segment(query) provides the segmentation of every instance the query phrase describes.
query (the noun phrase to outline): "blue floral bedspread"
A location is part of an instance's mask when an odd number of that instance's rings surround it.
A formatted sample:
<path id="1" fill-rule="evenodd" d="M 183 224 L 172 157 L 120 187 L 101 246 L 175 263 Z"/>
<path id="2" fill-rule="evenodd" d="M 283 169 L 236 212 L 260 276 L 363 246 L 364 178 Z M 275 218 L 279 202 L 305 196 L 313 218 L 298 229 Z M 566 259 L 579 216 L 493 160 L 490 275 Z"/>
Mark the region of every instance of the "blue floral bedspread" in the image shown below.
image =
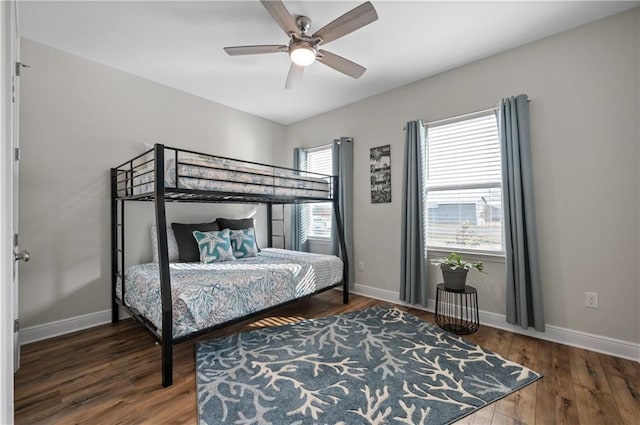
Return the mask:
<path id="1" fill-rule="evenodd" d="M 244 167 L 242 161 L 195 154 L 182 154 L 178 164 L 178 188 L 228 192 L 291 196 L 329 198 L 331 187 L 326 178 L 301 174 L 295 174 L 291 171 L 256 165 Z M 133 180 L 133 195 L 152 192 L 154 187 L 153 162 L 137 170 Z M 164 181 L 165 187 L 170 188 L 176 187 L 176 169 L 175 152 L 171 149 L 165 149 L 165 160 Z M 147 160 L 153 159 L 152 154 L 143 158 Z"/>
<path id="2" fill-rule="evenodd" d="M 228 321 L 311 293 L 341 281 L 343 264 L 339 257 L 277 249 L 264 249 L 255 257 L 208 264 L 196 263 L 170 263 L 173 310 L 173 337 L 178 337 Z M 125 273 L 125 303 L 149 319 L 160 330 L 162 319 L 158 263 L 147 263 L 127 267 Z M 116 295 L 121 299 L 121 289 L 118 281 Z"/>

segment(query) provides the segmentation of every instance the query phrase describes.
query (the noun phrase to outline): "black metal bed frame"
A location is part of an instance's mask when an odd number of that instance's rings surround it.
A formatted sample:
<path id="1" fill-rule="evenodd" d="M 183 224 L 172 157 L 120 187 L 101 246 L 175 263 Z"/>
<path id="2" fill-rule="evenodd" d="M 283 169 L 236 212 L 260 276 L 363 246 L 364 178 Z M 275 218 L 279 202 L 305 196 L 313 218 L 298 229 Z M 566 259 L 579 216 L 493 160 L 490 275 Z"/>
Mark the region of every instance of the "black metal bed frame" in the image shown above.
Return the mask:
<path id="1" fill-rule="evenodd" d="M 232 324 L 278 308 L 300 299 L 295 299 L 204 329 L 177 338 L 173 337 L 173 317 L 166 225 L 165 202 L 234 203 L 256 203 L 267 204 L 267 230 L 269 246 L 272 240 L 271 205 L 326 202 L 332 202 L 343 264 L 343 281 L 325 288 L 301 298 L 308 297 L 339 286 L 343 286 L 343 303 L 347 304 L 349 299 L 348 274 L 349 266 L 339 205 L 339 195 L 338 176 L 332 176 L 212 155 L 155 144 L 153 148 L 116 167 L 111 169 L 111 237 L 112 259 L 112 323 L 119 322 L 119 307 L 123 308 L 146 328 L 162 347 L 162 386 L 166 387 L 172 385 L 173 365 L 173 345 L 191 339 Z M 159 264 L 160 288 L 162 307 L 162 327 L 160 331 L 138 311 L 124 303 L 125 235 L 124 213 L 126 201 L 154 201 L 155 210 Z M 260 186 L 273 189 L 273 194 L 228 192 L 193 189 L 189 189 L 180 184 L 180 178 L 215 181 L 211 178 L 202 178 L 179 174 L 180 164 L 213 169 L 227 169 L 209 165 L 193 164 L 180 161 L 180 155 L 194 155 L 204 158 L 234 162 L 241 165 L 261 168 L 263 172 L 238 171 L 238 174 L 258 174 L 266 177 L 265 169 L 270 171 L 273 184 L 243 182 L 239 180 L 216 180 L 222 182 L 239 183 Z M 275 194 L 277 187 L 289 187 L 275 185 L 276 179 L 304 179 L 305 176 L 322 178 L 329 182 L 329 189 L 325 196 L 300 197 Z M 169 188 L 165 183 L 165 150 L 174 151 L 175 184 Z M 120 280 L 121 299 L 117 297 L 116 286 Z M 140 183 L 140 178 L 151 173 L 152 177 Z M 142 188 L 152 185 L 154 190 L 142 192 Z"/>

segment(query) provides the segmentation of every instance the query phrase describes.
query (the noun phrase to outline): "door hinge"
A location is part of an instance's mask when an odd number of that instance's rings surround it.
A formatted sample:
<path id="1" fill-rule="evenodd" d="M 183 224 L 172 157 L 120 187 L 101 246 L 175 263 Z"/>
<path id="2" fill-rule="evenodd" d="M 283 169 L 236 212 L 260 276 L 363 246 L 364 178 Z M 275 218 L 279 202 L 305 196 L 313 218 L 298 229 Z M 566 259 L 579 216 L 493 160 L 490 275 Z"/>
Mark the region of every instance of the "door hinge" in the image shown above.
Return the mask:
<path id="1" fill-rule="evenodd" d="M 18 247 L 19 245 L 19 236 L 16 232 L 16 234 L 14 234 L 14 247 Z"/>
<path id="2" fill-rule="evenodd" d="M 15 161 L 19 161 L 20 159 L 20 148 L 14 148 L 14 159 Z"/>
<path id="3" fill-rule="evenodd" d="M 15 73 L 18 76 L 22 75 L 21 74 L 21 69 L 24 68 L 28 68 L 31 66 L 20 62 L 16 62 Z"/>
<path id="4" fill-rule="evenodd" d="M 15 319 L 14 322 L 14 333 L 19 331 L 19 319 Z"/>

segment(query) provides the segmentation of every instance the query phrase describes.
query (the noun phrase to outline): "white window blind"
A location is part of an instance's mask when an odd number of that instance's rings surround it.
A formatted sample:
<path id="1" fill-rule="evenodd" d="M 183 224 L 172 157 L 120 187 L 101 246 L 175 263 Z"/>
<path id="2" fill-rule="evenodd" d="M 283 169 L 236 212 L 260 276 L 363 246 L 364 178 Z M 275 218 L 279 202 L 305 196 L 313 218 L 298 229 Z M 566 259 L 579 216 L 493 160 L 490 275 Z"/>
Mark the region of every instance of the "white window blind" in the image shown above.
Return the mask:
<path id="1" fill-rule="evenodd" d="M 332 203 L 318 203 L 309 205 L 306 209 L 308 216 L 308 237 L 329 239 L 331 235 Z M 307 150 L 307 171 L 327 175 L 333 175 L 332 152 L 332 147 L 328 146 L 319 149 Z"/>
<path id="2" fill-rule="evenodd" d="M 328 175 L 332 175 L 333 170 L 332 161 L 332 150 L 331 146 L 329 146 L 319 149 L 311 150 L 307 151 L 307 171 L 317 173 Z"/>
<path id="3" fill-rule="evenodd" d="M 503 253 L 503 238 L 501 176 L 501 158 L 496 115 L 492 112 L 471 118 L 427 126 L 427 137 L 422 176 L 426 192 L 425 225 L 425 238 L 428 249 L 441 249 L 449 251 L 478 251 L 496 253 Z"/>

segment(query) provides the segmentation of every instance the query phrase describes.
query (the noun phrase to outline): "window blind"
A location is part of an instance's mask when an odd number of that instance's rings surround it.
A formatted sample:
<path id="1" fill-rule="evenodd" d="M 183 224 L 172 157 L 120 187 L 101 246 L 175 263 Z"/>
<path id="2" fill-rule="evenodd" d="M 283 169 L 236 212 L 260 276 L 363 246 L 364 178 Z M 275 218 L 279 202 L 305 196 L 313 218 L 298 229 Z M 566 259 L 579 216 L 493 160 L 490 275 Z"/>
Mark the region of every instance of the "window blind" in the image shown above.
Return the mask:
<path id="1" fill-rule="evenodd" d="M 332 158 L 332 149 L 330 145 L 325 148 L 307 151 L 307 171 L 321 174 L 332 175 L 333 171 Z"/>
<path id="2" fill-rule="evenodd" d="M 308 214 L 308 236 L 318 238 L 331 238 L 332 203 L 318 203 L 309 205 L 306 209 Z M 317 173 L 328 175 L 333 175 L 332 146 L 307 151 L 307 171 Z"/>
<path id="3" fill-rule="evenodd" d="M 502 204 L 501 187 L 501 158 L 496 115 L 492 113 L 457 121 L 427 126 L 427 138 L 422 174 L 426 194 L 425 223 L 425 239 L 428 248 L 449 250 L 503 252 Z"/>

